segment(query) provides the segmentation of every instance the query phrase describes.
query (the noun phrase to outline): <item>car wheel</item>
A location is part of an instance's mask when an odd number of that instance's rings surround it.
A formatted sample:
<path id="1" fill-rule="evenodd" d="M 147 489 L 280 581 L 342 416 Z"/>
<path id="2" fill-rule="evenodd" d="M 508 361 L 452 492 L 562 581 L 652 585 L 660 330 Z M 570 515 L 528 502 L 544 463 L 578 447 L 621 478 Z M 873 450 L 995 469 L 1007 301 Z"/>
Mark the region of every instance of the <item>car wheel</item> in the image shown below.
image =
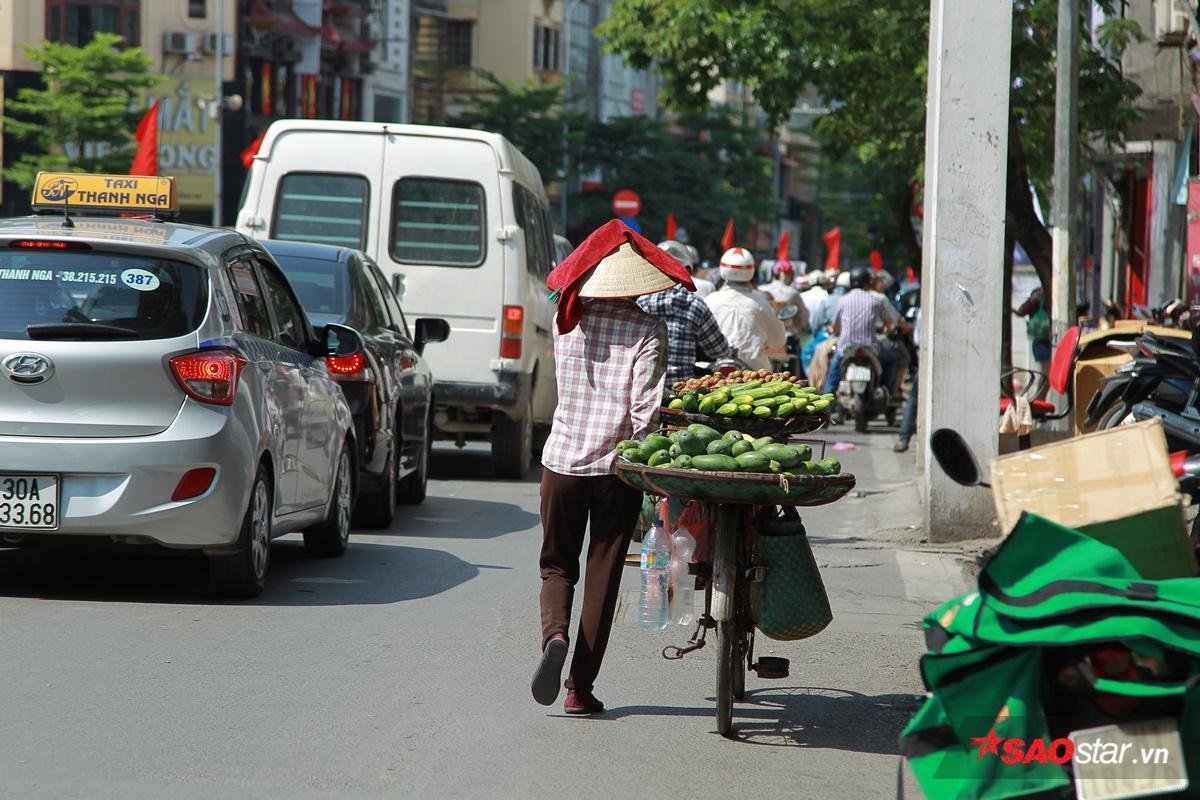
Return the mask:
<path id="1" fill-rule="evenodd" d="M 347 444 L 343 447 L 338 459 L 332 500 L 327 518 L 322 524 L 305 530 L 303 535 L 306 552 L 312 555 L 327 557 L 342 556 L 348 545 L 351 525 L 353 498 L 353 477 L 351 471 L 351 460 Z"/>
<path id="2" fill-rule="evenodd" d="M 497 478 L 518 480 L 524 478 L 528 471 L 532 459 L 533 439 L 532 400 L 526 402 L 521 420 L 513 420 L 508 415 L 498 411 L 494 413 L 493 439 L 491 449 L 494 473 Z"/>
<path id="3" fill-rule="evenodd" d="M 361 492 L 355 508 L 354 520 L 361 526 L 376 529 L 385 529 L 390 527 L 396 512 L 401 441 L 397 433 L 382 476 L 380 486 L 375 492 Z"/>
<path id="4" fill-rule="evenodd" d="M 238 538 L 238 552 L 210 557 L 209 562 L 211 582 L 219 593 L 234 597 L 249 598 L 257 597 L 263 591 L 270 560 L 272 501 L 269 478 L 265 466 L 260 465 L 250 492 L 250 498 Z"/>
<path id="5" fill-rule="evenodd" d="M 433 433 L 432 408 L 427 414 L 425 439 L 420 449 L 415 470 L 399 482 L 398 493 L 398 502 L 407 505 L 415 505 L 423 502 L 427 493 L 427 485 Z"/>

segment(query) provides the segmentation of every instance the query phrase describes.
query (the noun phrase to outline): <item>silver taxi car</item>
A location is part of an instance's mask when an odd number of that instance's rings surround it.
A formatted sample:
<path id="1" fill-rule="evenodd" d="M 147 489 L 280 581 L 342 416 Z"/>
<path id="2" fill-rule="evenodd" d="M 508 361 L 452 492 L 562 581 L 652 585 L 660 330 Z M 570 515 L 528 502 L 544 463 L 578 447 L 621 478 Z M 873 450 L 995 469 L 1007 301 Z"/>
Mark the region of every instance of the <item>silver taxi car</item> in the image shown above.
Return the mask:
<path id="1" fill-rule="evenodd" d="M 232 231 L 153 220 L 112 218 L 76 211 L 90 197 L 79 191 L 69 213 L 0 220 L 0 548 L 45 542 L 138 544 L 197 550 L 207 555 L 215 588 L 234 596 L 255 596 L 263 590 L 273 537 L 303 530 L 306 549 L 318 555 L 340 555 L 347 546 L 355 493 L 354 432 L 348 403 L 330 374 L 330 361 L 361 356 L 363 340 L 354 330 L 334 324 L 314 332 L 278 266 L 261 246 Z"/>

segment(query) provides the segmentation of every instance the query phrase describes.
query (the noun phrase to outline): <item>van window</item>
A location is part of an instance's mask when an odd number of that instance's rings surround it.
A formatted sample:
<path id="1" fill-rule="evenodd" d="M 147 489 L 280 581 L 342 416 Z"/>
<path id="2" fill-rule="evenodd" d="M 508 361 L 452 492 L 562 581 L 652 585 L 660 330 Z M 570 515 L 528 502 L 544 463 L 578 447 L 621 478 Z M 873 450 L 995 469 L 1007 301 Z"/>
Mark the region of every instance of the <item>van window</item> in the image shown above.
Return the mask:
<path id="1" fill-rule="evenodd" d="M 407 177 L 396 182 L 393 198 L 393 219 L 391 241 L 391 256 L 396 262 L 442 266 L 476 267 L 482 264 L 485 256 L 485 217 L 483 188 L 477 182 Z"/>
<path id="2" fill-rule="evenodd" d="M 542 204 L 534 194 L 522 186 L 514 184 L 514 196 L 518 220 L 524 232 L 526 248 L 527 271 L 542 280 L 546 280 L 553 265 L 553 257 L 548 238 L 549 234 L 546 224 L 546 212 Z"/>
<path id="3" fill-rule="evenodd" d="M 365 239 L 369 188 L 367 180 L 359 175 L 324 173 L 289 173 L 282 179 L 275 208 L 275 218 L 272 230 L 272 238 L 285 240 L 306 241 L 346 246 L 359 249 L 365 246 Z"/>

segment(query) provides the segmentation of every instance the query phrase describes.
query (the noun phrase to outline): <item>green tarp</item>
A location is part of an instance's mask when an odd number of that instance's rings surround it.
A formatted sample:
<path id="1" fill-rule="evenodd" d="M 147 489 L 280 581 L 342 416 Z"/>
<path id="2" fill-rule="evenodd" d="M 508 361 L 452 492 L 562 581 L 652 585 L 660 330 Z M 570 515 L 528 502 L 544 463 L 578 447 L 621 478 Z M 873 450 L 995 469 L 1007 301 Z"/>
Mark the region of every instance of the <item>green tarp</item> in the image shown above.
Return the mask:
<path id="1" fill-rule="evenodd" d="M 983 756 L 973 738 L 990 736 L 1051 742 L 1051 725 L 1043 710 L 1043 696 L 1060 689 L 1047 680 L 1043 661 L 1053 649 L 1115 641 L 1139 653 L 1161 658 L 1172 653 L 1183 665 L 1183 675 L 1171 683 L 1095 680 L 1095 691 L 1146 698 L 1182 710 L 1181 728 L 1192 789 L 1170 797 L 1200 798 L 1200 579 L 1145 580 L 1118 550 L 1081 533 L 1027 513 L 979 576 L 979 590 L 950 601 L 926 616 L 924 623 L 929 650 L 920 663 L 929 697 L 902 734 L 902 749 L 929 800 L 998 800 L 1043 794 L 1038 797 L 1072 797 L 1072 780 L 1066 768 L 1048 761 L 1009 764 L 989 755 Z"/>

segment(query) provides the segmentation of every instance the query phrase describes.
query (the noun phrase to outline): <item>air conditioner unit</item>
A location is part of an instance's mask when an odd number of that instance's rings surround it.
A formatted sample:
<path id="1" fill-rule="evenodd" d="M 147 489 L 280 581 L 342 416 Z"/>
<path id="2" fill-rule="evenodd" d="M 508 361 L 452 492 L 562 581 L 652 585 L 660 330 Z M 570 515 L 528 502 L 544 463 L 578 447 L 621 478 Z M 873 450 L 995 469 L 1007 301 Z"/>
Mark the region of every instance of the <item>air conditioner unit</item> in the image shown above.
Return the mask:
<path id="1" fill-rule="evenodd" d="M 210 55 L 215 54 L 216 50 L 218 33 L 213 32 L 203 34 L 202 46 L 204 53 Z M 223 56 L 229 56 L 233 55 L 235 47 L 235 40 L 233 34 L 224 34 L 222 44 Z"/>
<path id="2" fill-rule="evenodd" d="M 1186 41 L 1195 22 L 1194 10 L 1191 0 L 1153 0 L 1155 40 L 1160 44 L 1178 45 Z"/>
<path id="3" fill-rule="evenodd" d="M 199 46 L 199 37 L 196 33 L 172 31 L 166 31 L 163 35 L 163 50 L 165 54 L 185 54 L 197 52 Z"/>

